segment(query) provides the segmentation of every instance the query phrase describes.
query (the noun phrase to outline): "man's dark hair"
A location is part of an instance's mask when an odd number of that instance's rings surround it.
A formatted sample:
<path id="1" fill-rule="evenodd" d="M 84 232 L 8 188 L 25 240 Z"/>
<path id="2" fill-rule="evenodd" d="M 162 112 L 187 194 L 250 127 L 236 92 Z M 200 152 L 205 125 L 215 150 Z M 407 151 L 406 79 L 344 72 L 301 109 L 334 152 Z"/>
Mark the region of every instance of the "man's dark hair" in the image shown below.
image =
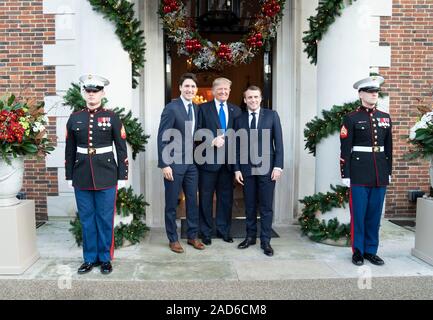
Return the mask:
<path id="1" fill-rule="evenodd" d="M 245 92 L 249 90 L 255 91 L 259 91 L 260 93 L 260 95 L 262 95 L 262 91 L 261 90 L 258 86 L 252 85 L 250 85 L 244 92 L 243 94 L 245 98 Z"/>
<path id="2" fill-rule="evenodd" d="M 197 78 L 195 74 L 191 73 L 185 73 L 183 74 L 182 74 L 179 80 L 179 86 L 182 86 L 183 82 L 187 79 L 191 79 L 192 80 L 197 84 Z"/>

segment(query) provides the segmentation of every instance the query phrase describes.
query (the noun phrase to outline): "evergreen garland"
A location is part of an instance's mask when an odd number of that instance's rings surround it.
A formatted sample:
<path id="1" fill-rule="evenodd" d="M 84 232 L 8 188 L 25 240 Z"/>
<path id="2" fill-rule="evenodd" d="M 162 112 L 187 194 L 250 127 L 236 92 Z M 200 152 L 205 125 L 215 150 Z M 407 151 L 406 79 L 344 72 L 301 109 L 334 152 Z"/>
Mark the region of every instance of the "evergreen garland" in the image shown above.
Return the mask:
<path id="1" fill-rule="evenodd" d="M 132 87 L 136 88 L 138 84 L 136 77 L 140 77 L 139 69 L 144 67 L 145 57 L 144 59 L 145 49 L 145 43 L 143 34 L 143 30 L 140 30 L 140 21 L 134 18 L 134 3 L 132 3 L 127 0 L 89 0 L 89 2 L 92 6 L 93 10 L 103 14 L 105 18 L 113 22 L 116 27 L 116 33 L 120 40 L 125 51 L 128 51 L 132 64 Z"/>
<path id="2" fill-rule="evenodd" d="M 149 229 L 143 221 L 145 217 L 145 206 L 150 205 L 144 201 L 144 197 L 141 193 L 139 196 L 133 194 L 133 190 L 130 186 L 128 189 L 124 188 L 119 189 L 118 192 L 116 206 L 117 207 L 116 214 L 127 216 L 132 213 L 133 215 L 133 219 L 131 223 L 127 225 L 120 223 L 114 230 L 115 249 L 121 247 L 125 242 L 126 239 L 132 244 L 138 243 L 145 233 Z M 71 227 L 69 230 L 74 236 L 78 246 L 82 246 L 82 229 L 78 214 L 74 220 L 70 222 Z"/>
<path id="3" fill-rule="evenodd" d="M 316 115 L 314 119 L 307 123 L 304 132 L 305 142 L 306 140 L 305 149 L 307 149 L 315 156 L 316 152 L 316 147 L 319 142 L 326 137 L 331 135 L 336 132 L 340 131 L 341 126 L 343 122 L 344 115 L 355 110 L 362 105 L 359 100 L 351 103 L 346 103 L 341 106 L 336 105 L 331 108 L 331 110 L 322 110 L 323 119 L 319 119 Z"/>
<path id="4" fill-rule="evenodd" d="M 307 54 L 312 64 L 317 64 L 317 49 L 318 43 L 331 25 L 335 22 L 336 17 L 341 15 L 341 13 L 345 6 L 344 1 L 346 0 L 325 0 L 319 1 L 319 5 L 316 10 L 318 15 L 308 18 L 310 30 L 303 32 L 307 35 L 302 38 L 302 40 L 306 46 L 304 50 Z M 351 5 L 354 0 L 348 0 L 348 4 Z"/>
<path id="5" fill-rule="evenodd" d="M 135 161 L 136 155 L 140 152 L 145 151 L 145 144 L 147 144 L 147 139 L 151 136 L 145 135 L 140 123 L 137 118 L 132 118 L 132 112 L 130 111 L 125 114 L 125 109 L 117 107 L 111 110 L 116 113 L 120 118 L 125 128 L 127 136 L 127 141 L 130 145 L 132 149 L 132 156 Z M 84 99 L 81 94 L 80 85 L 72 83 L 72 87 L 69 89 L 64 97 L 63 105 L 67 105 L 75 112 L 82 110 L 86 107 L 86 103 Z M 105 97 L 102 101 L 102 107 L 106 104 L 108 100 Z"/>
<path id="6" fill-rule="evenodd" d="M 346 238 L 346 244 L 350 245 L 350 224 L 340 224 L 337 218 L 331 219 L 326 223 L 324 220 L 320 221 L 316 218 L 316 214 L 319 213 L 323 214 L 335 208 L 345 207 L 345 205 L 349 200 L 349 188 L 342 186 L 335 186 L 330 186 L 334 192 L 318 193 L 312 196 L 308 196 L 301 200 L 299 200 L 304 206 L 302 214 L 298 220 L 301 226 L 302 233 L 308 236 L 311 240 L 319 242 L 328 239 L 336 241 L 342 238 Z"/>

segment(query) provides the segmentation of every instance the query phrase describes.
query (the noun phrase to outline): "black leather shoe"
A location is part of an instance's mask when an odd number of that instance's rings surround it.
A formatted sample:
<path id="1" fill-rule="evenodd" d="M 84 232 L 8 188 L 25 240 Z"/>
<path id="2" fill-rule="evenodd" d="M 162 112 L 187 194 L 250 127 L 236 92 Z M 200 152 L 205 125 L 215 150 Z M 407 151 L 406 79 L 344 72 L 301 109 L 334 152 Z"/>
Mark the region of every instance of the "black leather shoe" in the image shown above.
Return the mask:
<path id="1" fill-rule="evenodd" d="M 355 249 L 353 254 L 352 257 L 352 263 L 358 266 L 360 266 L 364 264 L 364 259 L 361 253 L 358 249 Z"/>
<path id="2" fill-rule="evenodd" d="M 256 238 L 251 238 L 247 237 L 244 241 L 241 242 L 238 246 L 239 249 L 243 249 L 247 248 L 251 245 L 255 245 L 256 243 Z"/>
<path id="3" fill-rule="evenodd" d="M 202 243 L 206 245 L 211 245 L 212 241 L 210 237 L 203 237 L 202 239 Z"/>
<path id="4" fill-rule="evenodd" d="M 94 263 L 85 263 L 87 262 L 84 263 L 80 266 L 78 270 L 78 274 L 84 274 L 89 272 L 93 269 L 94 265 Z"/>
<path id="5" fill-rule="evenodd" d="M 274 251 L 269 242 L 264 242 L 266 243 L 261 243 L 261 247 L 264 251 L 264 254 L 268 256 L 273 256 L 274 252 Z"/>
<path id="6" fill-rule="evenodd" d="M 223 235 L 219 232 L 217 232 L 217 238 L 221 238 L 224 241 L 229 243 L 233 243 L 233 239 L 232 237 L 227 235 Z"/>
<path id="7" fill-rule="evenodd" d="M 102 274 L 108 274 L 112 272 L 112 266 L 110 262 L 103 262 L 100 269 Z"/>
<path id="8" fill-rule="evenodd" d="M 374 254 L 366 253 L 364 254 L 364 258 L 370 262 L 375 265 L 384 265 L 384 261 L 378 256 Z"/>

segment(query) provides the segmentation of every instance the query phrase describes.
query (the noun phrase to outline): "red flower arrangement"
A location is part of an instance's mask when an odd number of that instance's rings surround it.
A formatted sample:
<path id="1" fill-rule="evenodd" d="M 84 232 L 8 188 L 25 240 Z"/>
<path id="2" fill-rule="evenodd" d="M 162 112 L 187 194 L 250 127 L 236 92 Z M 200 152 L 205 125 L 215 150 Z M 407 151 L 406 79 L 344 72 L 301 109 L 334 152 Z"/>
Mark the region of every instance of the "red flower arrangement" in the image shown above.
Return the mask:
<path id="1" fill-rule="evenodd" d="M 0 147 L 1 157 L 8 163 L 10 162 L 9 157 L 11 156 L 15 157 L 18 155 L 31 155 L 44 156 L 54 150 L 49 139 L 48 139 L 45 127 L 46 121 L 44 117 L 43 104 L 36 106 L 31 102 L 17 102 L 15 95 L 10 95 L 0 100 Z"/>

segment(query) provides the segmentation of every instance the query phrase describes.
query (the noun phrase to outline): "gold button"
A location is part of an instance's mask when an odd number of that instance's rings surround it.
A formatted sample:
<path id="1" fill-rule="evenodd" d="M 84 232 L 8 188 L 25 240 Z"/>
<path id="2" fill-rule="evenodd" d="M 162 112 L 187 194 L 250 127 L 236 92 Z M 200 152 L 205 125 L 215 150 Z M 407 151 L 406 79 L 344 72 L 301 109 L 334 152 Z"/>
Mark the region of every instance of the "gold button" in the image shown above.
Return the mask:
<path id="1" fill-rule="evenodd" d="M 94 132 L 90 131 L 88 132 L 91 134 Z"/>
<path id="2" fill-rule="evenodd" d="M 93 114 L 90 115 L 93 119 L 94 115 Z"/>
<path id="3" fill-rule="evenodd" d="M 376 141 L 373 143 L 377 145 L 377 141 Z"/>
<path id="4" fill-rule="evenodd" d="M 93 123 L 93 119 L 92 120 L 91 118 L 90 123 Z"/>
<path id="5" fill-rule="evenodd" d="M 94 138 L 90 137 L 88 138 L 91 140 Z"/>
<path id="6" fill-rule="evenodd" d="M 378 138 L 376 134 L 375 139 L 377 139 Z"/>
<path id="7" fill-rule="evenodd" d="M 90 125 L 90 128 L 93 128 L 93 125 Z"/>
<path id="8" fill-rule="evenodd" d="M 89 146 L 92 146 L 92 143 L 89 143 Z"/>
<path id="9" fill-rule="evenodd" d="M 377 130 L 374 130 L 375 133 L 377 133 Z"/>

